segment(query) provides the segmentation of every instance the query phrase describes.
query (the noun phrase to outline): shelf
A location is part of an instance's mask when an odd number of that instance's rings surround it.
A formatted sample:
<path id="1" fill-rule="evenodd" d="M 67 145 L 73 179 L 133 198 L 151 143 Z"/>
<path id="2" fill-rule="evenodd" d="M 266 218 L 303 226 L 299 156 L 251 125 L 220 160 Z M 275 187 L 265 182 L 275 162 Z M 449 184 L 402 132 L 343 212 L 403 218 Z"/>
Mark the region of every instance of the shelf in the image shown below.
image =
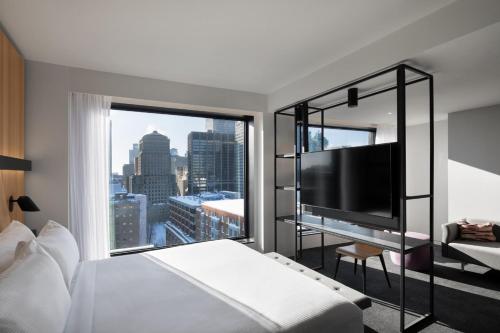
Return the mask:
<path id="1" fill-rule="evenodd" d="M 428 194 L 425 194 L 423 195 L 406 196 L 405 199 L 407 200 L 413 200 L 427 198 L 432 198 L 432 195 Z"/>
<path id="2" fill-rule="evenodd" d="M 295 190 L 295 187 L 292 185 L 284 185 L 280 186 L 276 186 L 277 191 L 278 190 L 293 191 Z M 297 189 L 298 190 L 300 190 L 299 186 Z"/>
<path id="3" fill-rule="evenodd" d="M 294 158 L 294 154 L 292 153 L 289 153 L 285 154 L 278 154 L 274 156 L 277 158 L 292 159 Z M 300 154 L 295 154 L 295 157 L 300 158 Z"/>
<path id="4" fill-rule="evenodd" d="M 14 170 L 27 171 L 31 171 L 31 161 L 20 158 L 17 158 L 8 156 L 0 155 L 0 170 Z"/>
<path id="5" fill-rule="evenodd" d="M 305 227 L 303 225 L 299 224 L 297 226 L 297 236 L 299 236 L 300 231 L 302 228 L 302 236 L 307 236 L 318 235 L 322 233 L 322 232 Z M 275 219 L 279 222 L 280 222 L 292 225 L 295 224 L 295 220 L 293 215 L 287 215 L 289 216 L 284 216 L 278 217 Z"/>
<path id="6" fill-rule="evenodd" d="M 302 215 L 297 222 L 309 229 L 318 231 L 355 241 L 357 241 L 382 248 L 399 253 L 401 244 L 401 238 L 399 234 L 394 234 L 384 231 L 376 230 L 364 227 L 347 222 L 323 217 L 308 215 Z M 409 237 L 405 237 L 405 254 L 411 252 L 416 249 L 430 244 L 430 240 L 423 240 Z M 286 220 L 296 222 L 293 216 L 283 217 L 286 223 Z"/>

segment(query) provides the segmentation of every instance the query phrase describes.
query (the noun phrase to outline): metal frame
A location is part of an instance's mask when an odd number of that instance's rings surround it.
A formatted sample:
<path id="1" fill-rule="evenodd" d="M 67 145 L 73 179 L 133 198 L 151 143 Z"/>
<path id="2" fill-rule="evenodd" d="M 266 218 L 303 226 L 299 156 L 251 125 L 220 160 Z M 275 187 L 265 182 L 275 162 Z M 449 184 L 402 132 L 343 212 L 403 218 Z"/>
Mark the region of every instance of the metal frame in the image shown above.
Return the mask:
<path id="1" fill-rule="evenodd" d="M 307 107 L 311 102 L 328 95 L 348 88 L 392 72 L 396 73 L 396 83 L 392 85 L 360 95 L 358 99 L 365 99 L 383 93 L 396 90 L 397 116 L 397 140 L 399 148 L 400 183 L 399 206 L 399 229 L 401 240 L 400 255 L 401 259 L 400 266 L 400 331 L 404 332 L 416 330 L 430 324 L 434 319 L 434 271 L 433 267 L 434 257 L 433 245 L 434 241 L 434 96 L 433 75 L 404 63 L 400 63 L 367 75 L 313 96 L 283 107 L 275 111 L 274 118 L 275 141 L 274 145 L 275 157 L 274 162 L 275 208 L 274 231 L 274 250 L 277 251 L 277 223 L 286 220 L 282 217 L 277 216 L 277 198 L 276 191 L 282 189 L 276 184 L 277 166 L 276 159 L 293 155 L 277 155 L 276 133 L 278 116 L 295 116 L 294 135 L 295 139 L 294 162 L 294 175 L 295 207 L 300 206 L 300 210 L 295 209 L 294 215 L 295 227 L 295 259 L 298 259 L 297 238 L 298 236 L 302 245 L 302 231 L 297 236 L 298 215 L 302 214 L 302 206 L 297 200 L 300 182 L 300 167 L 297 163 L 302 150 L 296 151 L 302 142 L 298 142 L 297 129 L 300 125 L 303 132 L 307 134 L 307 129 L 303 128 L 308 122 L 303 119 L 314 113 L 321 112 L 322 150 L 324 150 L 324 112 L 339 106 L 347 104 L 347 100 L 339 101 L 323 107 Z M 407 228 L 406 216 L 407 212 L 407 200 L 429 199 L 429 241 L 431 266 L 429 270 L 429 311 L 405 327 L 405 314 L 406 308 L 405 295 L 406 291 L 405 280 L 406 269 L 404 264 L 405 244 L 405 235 Z M 406 190 L 406 86 L 428 80 L 429 88 L 429 129 L 430 143 L 429 152 L 430 156 L 429 171 L 429 193 L 418 195 L 407 196 Z M 302 115 L 301 119 L 297 119 L 297 112 L 291 115 L 290 110 L 306 105 L 306 114 Z M 407 80 L 406 76 L 408 71 L 419 76 Z M 321 233 L 322 256 L 324 257 L 324 234 Z"/>
<path id="2" fill-rule="evenodd" d="M 253 217 L 250 207 L 250 194 L 249 161 L 249 129 L 250 123 L 253 123 L 255 117 L 246 115 L 238 116 L 234 116 L 216 113 L 183 109 L 178 109 L 158 107 L 119 103 L 111 103 L 111 110 L 124 111 L 129 111 L 141 113 L 150 113 L 193 117 L 204 118 L 222 119 L 226 120 L 241 121 L 245 122 L 244 131 L 244 136 L 245 140 L 244 149 L 245 160 L 244 169 L 244 183 L 245 200 L 244 204 L 245 224 L 245 235 L 243 236 L 228 238 L 232 240 L 242 241 L 249 240 L 252 236 L 250 233 L 250 221 Z M 137 253 L 182 245 L 184 244 L 178 244 L 178 245 L 159 247 L 146 248 L 142 249 L 126 251 L 121 252 L 117 251 L 112 255 L 119 255 Z"/>

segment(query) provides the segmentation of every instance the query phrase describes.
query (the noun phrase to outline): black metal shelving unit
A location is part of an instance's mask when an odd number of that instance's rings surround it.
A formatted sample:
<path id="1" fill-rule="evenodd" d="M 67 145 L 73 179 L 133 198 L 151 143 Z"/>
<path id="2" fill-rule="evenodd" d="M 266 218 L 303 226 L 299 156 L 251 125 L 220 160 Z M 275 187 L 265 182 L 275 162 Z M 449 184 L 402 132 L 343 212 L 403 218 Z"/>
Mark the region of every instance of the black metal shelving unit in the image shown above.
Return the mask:
<path id="1" fill-rule="evenodd" d="M 330 229 L 319 223 L 307 223 L 304 216 L 303 206 L 300 202 L 300 165 L 301 155 L 308 152 L 309 147 L 308 138 L 309 116 L 319 112 L 321 119 L 321 150 L 325 149 L 324 144 L 325 112 L 347 104 L 347 99 L 343 98 L 336 100 L 325 105 L 318 105 L 318 100 L 347 89 L 357 87 L 372 80 L 376 80 L 387 74 L 395 73 L 395 80 L 380 87 L 363 92 L 357 98 L 361 100 L 391 91 L 396 91 L 397 127 L 397 142 L 399 150 L 399 167 L 400 171 L 399 180 L 400 191 L 399 204 L 399 233 L 398 242 L 392 242 L 398 246 L 401 259 L 400 268 L 400 332 L 414 331 L 434 321 L 434 272 L 433 268 L 434 254 L 433 244 L 434 240 L 434 97 L 433 76 L 408 64 L 403 63 L 391 66 L 336 87 L 316 95 L 296 102 L 276 110 L 274 114 L 274 126 L 275 136 L 274 151 L 275 155 L 274 164 L 274 183 L 275 187 L 274 200 L 275 215 L 274 224 L 274 250 L 278 253 L 278 223 L 287 223 L 295 225 L 294 259 L 298 260 L 302 251 L 302 238 L 307 235 L 321 234 L 322 266 L 324 265 L 324 234 L 348 235 L 348 239 L 361 242 L 366 242 L 388 249 L 386 241 L 380 232 L 373 232 L 373 236 L 367 241 L 366 231 L 361 232 L 351 231 L 347 234 L 339 228 L 333 227 L 330 221 Z M 407 200 L 429 199 L 429 238 L 427 245 L 430 249 L 431 268 L 429 270 L 429 311 L 405 326 L 405 313 L 406 309 L 405 296 L 405 274 L 404 255 L 417 247 L 408 246 L 406 242 L 414 240 L 404 236 L 407 230 Z M 406 183 L 407 179 L 406 170 L 406 118 L 407 114 L 406 101 L 406 87 L 424 81 L 428 81 L 429 133 L 429 193 L 414 195 L 407 195 Z M 293 117 L 294 127 L 294 152 L 277 153 L 277 122 L 284 117 Z M 277 216 L 277 192 L 285 190 L 294 191 L 294 210 L 293 215 L 285 216 Z M 277 184 L 277 159 L 293 159 L 294 177 L 293 184 Z M 394 245 L 390 249 L 395 250 Z"/>

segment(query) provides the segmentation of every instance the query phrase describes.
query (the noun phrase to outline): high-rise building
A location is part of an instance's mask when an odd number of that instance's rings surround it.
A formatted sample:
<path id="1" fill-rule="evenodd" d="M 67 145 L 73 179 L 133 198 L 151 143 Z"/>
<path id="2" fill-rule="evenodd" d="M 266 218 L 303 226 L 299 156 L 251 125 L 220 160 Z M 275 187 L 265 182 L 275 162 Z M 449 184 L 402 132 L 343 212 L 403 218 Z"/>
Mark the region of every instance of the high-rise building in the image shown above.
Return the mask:
<path id="1" fill-rule="evenodd" d="M 237 121 L 235 127 L 236 154 L 235 164 L 236 176 L 236 191 L 240 193 L 240 198 L 244 198 L 245 192 L 245 146 L 245 122 Z"/>
<path id="2" fill-rule="evenodd" d="M 171 173 L 175 175 L 176 189 L 176 195 L 185 195 L 187 191 L 187 180 L 188 170 L 187 161 L 187 157 L 183 156 L 179 156 L 177 149 L 173 148 L 170 150 L 171 156 Z"/>
<path id="3" fill-rule="evenodd" d="M 112 224 L 112 243 L 111 245 L 112 249 L 117 249 L 134 247 L 146 245 L 147 241 L 147 200 L 145 195 L 139 194 L 128 194 L 123 192 L 121 193 L 115 193 L 110 202 L 111 203 L 111 207 L 110 211 L 113 223 Z"/>
<path id="4" fill-rule="evenodd" d="M 183 156 L 175 155 L 171 155 L 171 174 L 176 174 L 178 169 L 181 168 L 187 167 L 187 157 Z"/>
<path id="5" fill-rule="evenodd" d="M 188 169 L 187 165 L 178 167 L 177 166 L 175 178 L 176 176 L 177 191 L 177 195 L 183 196 L 187 194 L 188 190 Z"/>
<path id="6" fill-rule="evenodd" d="M 188 191 L 190 195 L 194 195 L 205 192 L 232 191 L 238 191 L 237 185 L 236 172 L 234 167 L 236 162 L 236 143 L 234 134 L 228 134 L 213 132 L 191 132 L 188 136 Z"/>
<path id="7" fill-rule="evenodd" d="M 129 164 L 134 164 L 135 160 L 139 153 L 139 144 L 133 144 L 132 147 L 133 148 L 129 150 Z"/>
<path id="8" fill-rule="evenodd" d="M 206 130 L 207 132 L 211 132 L 229 134 L 235 134 L 235 121 L 231 120 L 218 119 L 208 118 L 210 119 L 206 119 Z"/>
<path id="9" fill-rule="evenodd" d="M 122 167 L 122 176 L 123 174 L 122 183 L 123 187 L 128 191 L 130 191 L 130 176 L 134 175 L 135 167 L 134 168 L 134 163 L 127 163 L 129 164 L 124 164 Z"/>
<path id="10" fill-rule="evenodd" d="M 171 174 L 170 140 L 167 137 L 155 131 L 144 136 L 139 143 L 139 151 L 135 161 L 135 174 L 130 177 L 131 182 L 130 187 L 132 193 L 139 193 L 147 195 L 148 205 L 160 203 L 167 203 L 169 196 L 176 194 L 175 176 Z"/>

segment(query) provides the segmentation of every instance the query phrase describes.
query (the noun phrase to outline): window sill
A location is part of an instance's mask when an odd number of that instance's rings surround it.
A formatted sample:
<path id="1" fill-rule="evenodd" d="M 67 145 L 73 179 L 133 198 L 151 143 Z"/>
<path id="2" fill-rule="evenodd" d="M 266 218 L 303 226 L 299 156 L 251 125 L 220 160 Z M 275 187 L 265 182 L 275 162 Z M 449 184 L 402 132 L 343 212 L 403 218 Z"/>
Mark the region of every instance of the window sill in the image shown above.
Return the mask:
<path id="1" fill-rule="evenodd" d="M 246 238 L 234 240 L 242 244 L 251 244 L 255 243 L 255 239 L 251 237 L 252 238 Z"/>
<path id="2" fill-rule="evenodd" d="M 155 247 L 154 245 L 150 245 L 134 247 L 121 249 L 110 250 L 110 256 L 112 257 L 126 255 L 135 254 L 150 251 L 164 249 L 179 246 L 190 245 L 188 244 L 182 244 L 178 245 L 162 247 Z M 246 238 L 232 239 L 235 241 L 245 245 L 251 244 L 255 243 L 255 239 L 251 237 L 250 238 Z M 194 244 L 198 243 L 199 242 L 195 242 Z"/>

